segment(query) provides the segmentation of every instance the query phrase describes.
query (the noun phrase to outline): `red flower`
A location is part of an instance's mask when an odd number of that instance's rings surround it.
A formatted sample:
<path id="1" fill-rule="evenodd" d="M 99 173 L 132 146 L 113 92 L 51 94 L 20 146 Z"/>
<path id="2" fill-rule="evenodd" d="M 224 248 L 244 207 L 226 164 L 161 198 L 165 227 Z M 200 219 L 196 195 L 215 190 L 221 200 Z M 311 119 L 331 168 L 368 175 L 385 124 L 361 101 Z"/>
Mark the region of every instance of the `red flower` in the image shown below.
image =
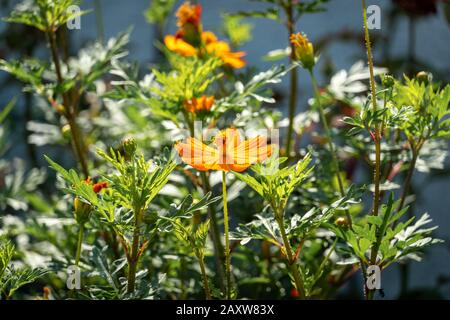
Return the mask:
<path id="1" fill-rule="evenodd" d="M 88 185 L 93 187 L 92 188 L 95 193 L 99 193 L 102 189 L 104 189 L 108 187 L 108 183 L 106 182 L 100 182 L 93 184 L 93 183 L 90 177 L 86 178 L 88 179 L 83 180 L 83 184 L 84 183 Z"/>
<path id="2" fill-rule="evenodd" d="M 300 295 L 297 289 L 296 288 L 292 288 L 290 293 L 291 297 L 295 298 L 299 298 L 300 296 Z"/>
<path id="3" fill-rule="evenodd" d="M 103 189 L 108 187 L 108 183 L 106 182 L 100 182 L 95 184 L 94 184 L 92 188 L 95 193 L 98 193 Z"/>

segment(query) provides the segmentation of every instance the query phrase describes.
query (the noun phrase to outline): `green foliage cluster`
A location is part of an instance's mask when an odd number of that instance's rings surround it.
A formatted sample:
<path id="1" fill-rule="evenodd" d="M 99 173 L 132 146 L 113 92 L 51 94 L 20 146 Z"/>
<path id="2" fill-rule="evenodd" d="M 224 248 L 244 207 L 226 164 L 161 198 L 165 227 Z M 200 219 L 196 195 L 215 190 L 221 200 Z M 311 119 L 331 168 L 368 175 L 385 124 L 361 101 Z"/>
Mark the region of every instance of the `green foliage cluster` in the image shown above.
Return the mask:
<path id="1" fill-rule="evenodd" d="M 435 235 L 436 227 L 430 227 L 432 212 L 415 217 L 413 177 L 416 171 L 429 172 L 444 168 L 450 134 L 450 86 L 433 80 L 431 74 L 423 73 L 397 80 L 384 69 L 374 68 L 373 74 L 359 62 L 348 71 L 339 71 L 322 90 L 318 90 L 312 66 L 309 70 L 314 90 L 308 110 L 295 114 L 291 122 L 272 106 L 280 100 L 273 90 L 288 74 L 294 86 L 289 98 L 296 97 L 295 75 L 302 68 L 288 48 L 268 54 L 271 61 L 291 56 L 288 65 L 276 64 L 264 71 L 248 68 L 239 71 L 213 55 L 183 56 L 156 43 L 166 60 L 143 73 L 139 65 L 126 60 L 131 29 L 109 40 L 86 46 L 73 56 L 66 54 L 64 39 L 66 22 L 89 12 L 70 13 L 69 6 L 81 4 L 74 0 L 31 0 L 16 6 L 5 21 L 33 27 L 45 34 L 50 58 L 46 61 L 31 57 L 0 61 L 0 69 L 23 83 L 24 92 L 32 95 L 33 108 L 40 117 L 27 123 L 30 146 L 40 146 L 38 160 L 49 164 L 56 176 L 43 168 L 27 170 L 22 161 L 0 159 L 0 298 L 77 299 L 114 299 L 313 298 L 326 299 L 336 297 L 341 287 L 360 269 L 365 280 L 369 266 L 377 266 L 383 270 L 394 264 L 420 260 L 427 248 L 442 243 Z M 198 171 L 182 163 L 174 147 L 185 135 L 206 137 L 211 129 L 233 128 L 251 130 L 283 128 L 292 123 L 292 152 L 273 144 L 271 157 L 262 162 L 254 163 L 244 172 L 223 173 Z M 325 11 L 328 0 L 293 1 L 287 0 L 254 0 L 265 4 L 263 10 L 225 15 L 222 30 L 233 50 L 252 39 L 252 25 L 242 18 L 261 17 L 287 25 L 290 33 L 295 32 L 295 22 L 304 15 Z M 144 17 L 157 26 L 162 37 L 176 4 L 173 0 L 152 1 Z M 7 154 L 11 146 L 11 129 L 7 121 L 16 101 L 12 101 L 0 113 L 0 156 Z M 66 286 L 67 269 L 75 265 L 81 272 L 82 290 L 69 290 Z M 206 96 L 215 98 L 211 108 L 202 112 L 188 111 L 185 103 Z M 363 180 L 355 178 L 347 168 L 357 163 Z M 366 203 L 376 189 L 380 194 L 373 204 Z M 378 165 L 380 170 L 378 179 L 367 178 Z M 368 79 L 379 89 L 368 95 Z M 71 164 L 62 150 L 73 150 Z M 372 299 L 374 292 L 365 287 L 365 296 Z M 374 203 L 381 209 L 375 215 Z M 193 127 L 199 122 L 204 130 Z"/>

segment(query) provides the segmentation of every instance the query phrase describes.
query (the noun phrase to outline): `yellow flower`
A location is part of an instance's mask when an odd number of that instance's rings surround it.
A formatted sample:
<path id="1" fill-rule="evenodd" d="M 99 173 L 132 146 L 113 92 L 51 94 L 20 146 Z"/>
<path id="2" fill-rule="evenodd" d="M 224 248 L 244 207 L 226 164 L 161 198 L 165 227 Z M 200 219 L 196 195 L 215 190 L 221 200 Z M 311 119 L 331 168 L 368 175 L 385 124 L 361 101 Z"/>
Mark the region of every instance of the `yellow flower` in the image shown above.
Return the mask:
<path id="1" fill-rule="evenodd" d="M 272 154 L 272 145 L 267 145 L 267 138 L 260 136 L 244 141 L 241 141 L 238 131 L 232 127 L 221 131 L 216 135 L 212 146 L 207 146 L 200 141 L 192 137 L 187 139 L 186 143 L 178 143 L 175 147 L 183 161 L 199 171 L 206 171 L 213 170 L 229 172 L 230 171 L 241 172 L 245 170 L 253 164 L 263 161 Z"/>
<path id="2" fill-rule="evenodd" d="M 184 2 L 179 8 L 176 13 L 178 20 L 177 25 L 179 29 L 175 35 L 165 35 L 164 42 L 167 48 L 171 51 L 186 57 L 196 56 L 201 57 L 206 54 L 215 56 L 222 60 L 224 64 L 234 68 L 243 68 L 247 63 L 242 59 L 245 55 L 245 52 L 232 52 L 228 43 L 224 41 L 219 41 L 215 34 L 209 31 L 202 32 L 201 16 L 202 8 L 200 5 L 193 5 L 189 2 Z"/>
<path id="3" fill-rule="evenodd" d="M 204 96 L 197 98 L 195 97 L 191 99 L 184 102 L 184 106 L 187 111 L 191 113 L 196 113 L 205 111 L 209 111 L 212 107 L 215 101 L 214 96 Z"/>
<path id="4" fill-rule="evenodd" d="M 315 59 L 314 50 L 313 44 L 310 42 L 306 36 L 300 33 L 290 35 L 290 40 L 294 47 L 294 55 L 296 60 L 300 61 L 304 68 L 310 70 L 314 67 L 315 63 Z"/>
<path id="5" fill-rule="evenodd" d="M 202 39 L 205 46 L 206 52 L 211 55 L 214 55 L 221 59 L 225 64 L 230 66 L 233 68 L 241 68 L 245 66 L 246 62 L 242 59 L 245 55 L 245 52 L 231 52 L 231 48 L 230 48 L 229 44 L 223 41 L 219 41 L 213 32 L 208 31 L 202 32 Z"/>
<path id="6" fill-rule="evenodd" d="M 198 50 L 193 46 L 182 39 L 178 37 L 172 35 L 168 35 L 164 37 L 164 42 L 166 46 L 169 50 L 177 53 L 183 56 L 196 56 L 198 52 Z"/>

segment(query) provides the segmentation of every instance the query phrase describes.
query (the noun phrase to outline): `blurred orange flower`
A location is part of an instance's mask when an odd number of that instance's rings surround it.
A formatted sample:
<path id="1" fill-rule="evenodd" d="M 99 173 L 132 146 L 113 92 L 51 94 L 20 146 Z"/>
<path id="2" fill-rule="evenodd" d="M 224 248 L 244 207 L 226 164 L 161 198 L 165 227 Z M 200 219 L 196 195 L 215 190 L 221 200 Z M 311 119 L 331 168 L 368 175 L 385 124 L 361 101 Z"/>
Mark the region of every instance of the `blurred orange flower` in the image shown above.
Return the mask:
<path id="1" fill-rule="evenodd" d="M 164 39 L 164 40 L 166 46 L 169 50 L 174 52 L 183 56 L 196 56 L 198 51 L 195 47 L 190 44 L 179 37 L 171 35 L 166 35 Z"/>
<path id="2" fill-rule="evenodd" d="M 175 147 L 183 161 L 194 168 L 200 171 L 206 171 L 213 170 L 229 172 L 230 171 L 241 172 L 245 170 L 253 164 L 263 161 L 272 154 L 272 145 L 267 145 L 267 138 L 260 136 L 247 140 L 241 141 L 238 131 L 234 128 L 230 128 L 220 131 L 214 138 L 213 146 L 207 146 L 200 141 L 192 137 L 187 139 L 186 143 L 178 143 Z"/>
<path id="3" fill-rule="evenodd" d="M 191 113 L 193 113 L 205 111 L 209 111 L 212 107 L 215 101 L 214 96 L 202 96 L 198 98 L 194 97 L 191 99 L 184 102 L 184 106 L 187 111 Z"/>
<path id="4" fill-rule="evenodd" d="M 177 25 L 179 29 L 175 35 L 165 35 L 164 42 L 167 48 L 171 51 L 186 57 L 197 56 L 201 57 L 206 54 L 215 56 L 222 60 L 224 64 L 234 68 L 243 68 L 247 63 L 242 59 L 245 55 L 245 52 L 232 52 L 228 43 L 224 41 L 220 41 L 213 32 L 208 31 L 202 32 L 201 18 L 202 8 L 200 4 L 193 5 L 189 2 L 184 2 L 179 8 L 176 13 L 176 17 L 178 18 Z"/>
<path id="5" fill-rule="evenodd" d="M 98 193 L 103 189 L 108 187 L 108 183 L 106 182 L 99 182 L 95 184 L 92 187 L 93 191 L 96 193 Z"/>
<path id="6" fill-rule="evenodd" d="M 202 39 L 205 45 L 206 52 L 211 55 L 214 55 L 221 59 L 225 64 L 230 66 L 234 68 L 241 68 L 245 66 L 246 62 L 242 59 L 245 55 L 245 52 L 231 52 L 231 48 L 230 48 L 229 44 L 224 41 L 219 41 L 213 32 L 208 31 L 202 32 Z"/>
<path id="7" fill-rule="evenodd" d="M 182 28 L 187 24 L 191 24 L 197 27 L 199 26 L 201 22 L 201 18 L 202 8 L 200 4 L 193 5 L 188 1 L 187 1 L 180 6 L 176 13 L 176 17 L 178 18 L 177 27 Z"/>
<path id="8" fill-rule="evenodd" d="M 90 177 L 89 177 L 81 182 L 89 186 L 92 186 L 92 188 L 95 193 L 99 193 L 102 189 L 104 189 L 108 187 L 108 183 L 106 182 L 100 182 L 93 184 L 93 183 Z"/>

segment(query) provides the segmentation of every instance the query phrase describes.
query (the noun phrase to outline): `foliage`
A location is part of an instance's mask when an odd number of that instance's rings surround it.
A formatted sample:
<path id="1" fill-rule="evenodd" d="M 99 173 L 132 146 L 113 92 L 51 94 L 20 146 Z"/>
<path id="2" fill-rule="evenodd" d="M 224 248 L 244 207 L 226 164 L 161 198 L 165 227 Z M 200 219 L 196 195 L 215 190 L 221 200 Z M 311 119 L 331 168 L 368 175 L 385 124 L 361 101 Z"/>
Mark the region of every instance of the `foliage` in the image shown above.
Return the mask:
<path id="1" fill-rule="evenodd" d="M 15 292 L 21 288 L 21 287 L 33 282 L 45 275 L 49 271 L 42 269 L 31 269 L 27 267 L 16 268 L 11 262 L 14 254 L 14 245 L 9 241 L 3 238 L 0 238 L 0 298 L 4 297 L 7 299 L 11 298 Z"/>
<path id="2" fill-rule="evenodd" d="M 416 216 L 415 199 L 423 200 L 424 186 L 436 177 L 448 175 L 447 157 L 450 134 L 450 88 L 437 73 L 421 72 L 398 78 L 387 73 L 401 74 L 391 61 L 384 61 L 389 68 L 366 67 L 363 61 L 356 62 L 349 70 L 334 70 L 333 56 L 326 52 L 327 38 L 305 44 L 322 51 L 322 84 L 317 85 L 311 65 L 313 91 L 293 81 L 300 65 L 294 58 L 295 44 L 288 43 L 264 57 L 269 66 L 261 71 L 253 65 L 255 57 L 234 50 L 258 36 L 247 18 L 258 17 L 282 23 L 290 33 L 298 33 L 299 18 L 326 10 L 329 0 L 254 0 L 256 11 L 224 12 L 222 25 L 217 27 L 225 42 L 203 27 L 201 14 L 208 8 L 207 2 L 187 2 L 177 9 L 173 0 L 151 1 L 143 16 L 154 25 L 155 47 L 161 53 L 148 67 L 129 59 L 131 28 L 106 41 L 94 41 L 77 49 L 67 36 L 65 23 L 89 12 L 70 9 L 82 3 L 76 0 L 27 0 L 15 6 L 4 21 L 21 25 L 33 40 L 37 46 L 25 54 L 8 47 L 0 63 L 7 85 L 13 77 L 21 82 L 24 99 L 12 99 L 0 112 L 0 299 L 207 299 L 229 297 L 241 299 L 330 299 L 363 296 L 362 288 L 345 285 L 360 271 L 366 279 L 368 266 L 377 265 L 383 270 L 400 263 L 406 266 L 421 259 L 431 247 L 443 243 L 436 236 L 437 225 L 429 228 L 434 212 Z M 199 171 L 181 164 L 175 146 L 188 135 L 208 142 L 212 132 L 228 128 L 242 129 L 248 134 L 241 144 L 250 157 L 260 160 L 260 150 L 254 146 L 254 134 L 267 139 L 266 160 L 240 172 Z M 260 134 L 282 129 L 280 138 L 289 141 L 282 128 L 292 126 L 292 151 Z M 72 290 L 66 287 L 67 270 L 74 265 L 81 271 L 82 289 Z M 309 103 L 284 120 L 285 101 L 298 102 L 297 93 Z M 167 38 L 184 50 L 171 50 L 164 37 L 175 13 L 178 31 Z M 204 145 L 194 156 L 208 163 L 208 150 Z M 287 93 L 283 84 L 285 76 L 291 76 L 291 91 Z M 224 159 L 232 152 L 215 145 Z M 375 291 L 364 288 L 365 298 L 372 298 Z M 8 28 L 0 44 L 11 41 Z M 421 185 L 416 184 L 415 173 L 422 172 Z M 337 38 L 334 32 L 331 38 L 348 40 L 349 32 Z M 290 57 L 285 66 L 275 62 Z M 23 41 L 15 33 L 11 35 L 17 43 Z M 26 121 L 22 135 L 18 123 Z M 379 179 L 369 178 L 376 170 Z M 53 171 L 42 166 L 47 161 Z"/>
<path id="3" fill-rule="evenodd" d="M 34 27 L 44 32 L 47 32 L 51 30 L 55 30 L 69 21 L 88 13 L 88 11 L 70 10 L 68 9 L 72 6 L 77 6 L 81 3 L 79 0 L 33 0 L 19 3 L 11 13 L 9 17 L 5 18 L 5 21 L 13 23 L 19 23 Z"/>

